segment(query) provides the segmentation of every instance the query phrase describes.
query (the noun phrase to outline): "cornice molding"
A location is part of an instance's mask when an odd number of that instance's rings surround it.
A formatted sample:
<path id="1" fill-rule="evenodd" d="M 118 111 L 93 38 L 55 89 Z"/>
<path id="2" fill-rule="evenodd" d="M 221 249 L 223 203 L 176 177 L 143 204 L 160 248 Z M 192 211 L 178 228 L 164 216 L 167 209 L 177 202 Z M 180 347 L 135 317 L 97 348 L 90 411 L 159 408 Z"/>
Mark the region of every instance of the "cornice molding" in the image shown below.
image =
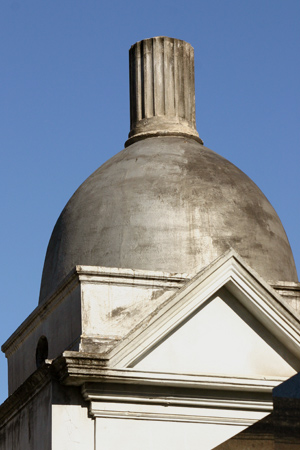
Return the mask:
<path id="1" fill-rule="evenodd" d="M 109 365 L 113 367 L 132 367 L 145 355 L 161 342 L 176 328 L 194 314 L 197 309 L 219 290 L 224 287 L 230 291 L 253 316 L 269 330 L 295 357 L 300 362 L 300 315 L 286 303 L 280 295 L 273 289 L 257 274 L 232 250 L 195 276 L 178 291 L 137 327 L 111 351 Z"/>
<path id="2" fill-rule="evenodd" d="M 89 266 L 77 265 L 65 278 L 59 286 L 55 293 L 51 294 L 44 302 L 39 305 L 17 329 L 2 346 L 1 350 L 5 353 L 7 357 L 14 353 L 32 331 L 73 291 L 78 286 L 85 283 L 94 284 L 108 284 L 149 287 L 158 288 L 174 288 L 179 289 L 191 278 L 186 274 L 173 274 L 165 272 L 103 267 L 99 266 Z"/>
<path id="3" fill-rule="evenodd" d="M 253 378 L 221 376 L 202 374 L 169 373 L 161 372 L 148 372 L 127 368 L 122 369 L 118 368 L 107 368 L 105 359 L 98 354 L 84 354 L 80 352 L 67 351 L 60 357 L 53 361 L 52 365 L 59 379 L 63 384 L 80 386 L 86 383 L 113 383 L 133 385 L 180 387 L 184 388 L 216 391 L 245 392 L 263 394 L 270 394 L 273 388 L 284 381 L 285 377 L 265 377 L 261 376 Z"/>

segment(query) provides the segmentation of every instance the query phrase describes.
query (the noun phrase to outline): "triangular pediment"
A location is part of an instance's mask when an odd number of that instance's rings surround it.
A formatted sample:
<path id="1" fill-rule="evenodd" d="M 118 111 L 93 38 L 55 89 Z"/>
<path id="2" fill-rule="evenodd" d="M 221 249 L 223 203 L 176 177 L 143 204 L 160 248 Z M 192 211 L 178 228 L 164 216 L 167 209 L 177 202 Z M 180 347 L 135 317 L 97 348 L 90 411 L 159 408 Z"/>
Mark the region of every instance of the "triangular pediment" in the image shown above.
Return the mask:
<path id="1" fill-rule="evenodd" d="M 207 301 L 198 308 L 186 321 L 176 328 L 146 354 L 132 364 L 135 369 L 145 371 L 157 371 L 171 373 L 209 374 L 227 376 L 258 377 L 288 377 L 293 375 L 299 364 L 295 357 L 243 306 L 236 299 L 226 288 L 222 288 Z"/>
<path id="2" fill-rule="evenodd" d="M 145 321 L 118 346 L 110 357 L 111 366 L 132 368 L 142 371 L 248 377 L 287 378 L 300 370 L 300 318 L 270 286 L 255 273 L 233 250 L 198 274 L 149 318 Z"/>

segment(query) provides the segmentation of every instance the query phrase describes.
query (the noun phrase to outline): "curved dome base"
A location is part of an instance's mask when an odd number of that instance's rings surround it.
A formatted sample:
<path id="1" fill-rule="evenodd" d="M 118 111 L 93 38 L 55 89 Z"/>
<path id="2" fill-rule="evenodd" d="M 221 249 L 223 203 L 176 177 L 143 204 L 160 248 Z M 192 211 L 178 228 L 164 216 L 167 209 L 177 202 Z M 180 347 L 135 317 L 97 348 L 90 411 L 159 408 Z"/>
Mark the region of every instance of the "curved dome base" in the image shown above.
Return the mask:
<path id="1" fill-rule="evenodd" d="M 41 287 L 40 301 L 44 300 L 76 264 L 177 272 L 191 272 L 195 267 L 204 268 L 230 248 L 236 250 L 254 270 L 266 280 L 297 281 L 297 275 L 291 248 L 280 220 L 275 211 L 258 187 L 242 172 L 228 161 L 192 139 L 181 137 L 153 137 L 135 143 L 115 156 L 94 172 L 79 188 L 67 204 L 57 221 L 50 240 L 45 261 Z"/>

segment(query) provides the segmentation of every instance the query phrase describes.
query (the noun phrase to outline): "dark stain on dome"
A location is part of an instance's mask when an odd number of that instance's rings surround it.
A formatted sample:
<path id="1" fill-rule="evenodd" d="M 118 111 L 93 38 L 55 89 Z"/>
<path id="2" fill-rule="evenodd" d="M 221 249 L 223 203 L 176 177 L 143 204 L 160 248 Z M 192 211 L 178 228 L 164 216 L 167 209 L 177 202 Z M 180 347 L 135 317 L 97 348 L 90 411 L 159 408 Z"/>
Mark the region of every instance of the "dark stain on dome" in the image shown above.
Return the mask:
<path id="1" fill-rule="evenodd" d="M 90 265 L 175 272 L 190 272 L 196 267 L 203 268 L 230 248 L 234 248 L 265 280 L 297 281 L 297 275 L 291 249 L 283 227 L 275 211 L 258 187 L 242 172 L 227 160 L 192 139 L 168 136 L 148 138 L 134 143 L 111 159 L 93 173 L 79 188 L 65 207 L 55 226 L 49 244 L 45 261 L 41 286 L 40 301 L 44 301 L 75 265 Z"/>

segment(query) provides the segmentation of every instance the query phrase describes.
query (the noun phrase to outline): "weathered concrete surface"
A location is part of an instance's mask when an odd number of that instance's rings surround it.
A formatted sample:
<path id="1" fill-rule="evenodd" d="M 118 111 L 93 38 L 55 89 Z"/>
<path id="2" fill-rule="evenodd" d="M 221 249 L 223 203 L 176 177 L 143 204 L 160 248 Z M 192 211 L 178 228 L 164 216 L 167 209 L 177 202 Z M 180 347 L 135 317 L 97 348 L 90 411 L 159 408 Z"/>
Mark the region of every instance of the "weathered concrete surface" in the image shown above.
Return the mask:
<path id="1" fill-rule="evenodd" d="M 8 360 L 8 372 L 9 394 L 13 393 L 37 368 L 36 353 L 41 337 L 47 342 L 48 354 L 44 359 L 53 360 L 66 350 L 86 352 L 95 352 L 103 355 L 104 359 L 106 354 L 110 350 L 134 328 L 151 314 L 189 280 L 186 275 L 174 274 L 169 274 L 162 272 L 149 272 L 125 269 L 93 267 L 89 266 L 77 266 L 66 278 L 55 294 L 39 305 L 2 346 Z"/>
<path id="2" fill-rule="evenodd" d="M 227 160 L 193 140 L 180 137 L 155 137 L 143 140 L 131 145 L 108 161 L 91 175 L 79 188 L 67 204 L 57 222 L 50 240 L 45 261 L 41 287 L 40 302 L 49 294 L 76 264 L 105 266 L 187 273 L 196 267 L 203 268 L 227 250 L 232 247 L 266 280 L 298 281 L 293 257 L 288 240 L 279 218 L 271 205 L 256 185 L 242 172 Z"/>
<path id="3" fill-rule="evenodd" d="M 6 400 L 0 407 L 0 450 L 51 450 L 51 387 L 49 372 L 45 366 L 25 381 L 21 388 Z"/>
<path id="4" fill-rule="evenodd" d="M 58 382 L 54 373 L 49 365 L 44 365 L 30 376 L 21 387 L 0 406 L 0 450 L 95 450 L 94 443 L 94 420 L 88 416 L 88 405 L 84 400 L 79 389 L 74 387 L 62 386 Z"/>
<path id="5" fill-rule="evenodd" d="M 63 292 L 64 296 L 59 294 L 50 302 L 46 303 L 36 309 L 21 325 L 2 347 L 2 351 L 4 351 L 8 360 L 8 390 L 10 396 L 36 369 L 36 349 L 41 336 L 45 336 L 48 342 L 48 359 L 50 360 L 55 358 L 67 348 L 73 350 L 77 350 L 79 345 L 79 339 L 82 331 L 81 316 L 81 290 L 79 284 L 69 291 Z"/>
<path id="6" fill-rule="evenodd" d="M 196 130 L 195 109 L 194 64 L 194 51 L 190 44 L 181 40 L 165 37 L 155 37 L 138 42 L 132 46 L 129 52 L 130 74 L 130 110 L 131 128 L 126 146 L 146 137 L 157 135 L 187 135 L 202 143 Z"/>
<path id="7" fill-rule="evenodd" d="M 58 220 L 49 243 L 43 273 L 40 296 L 40 303 L 57 288 L 59 283 L 76 264 L 187 273 L 196 267 L 203 268 L 232 247 L 266 280 L 297 281 L 297 274 L 291 250 L 285 232 L 275 211 L 255 184 L 237 168 L 220 156 L 203 146 L 196 129 L 195 113 L 194 60 L 193 48 L 187 42 L 167 37 L 156 37 L 138 42 L 130 48 L 130 106 L 131 128 L 125 150 L 108 161 L 88 178 L 69 201 Z"/>
<path id="8" fill-rule="evenodd" d="M 300 283 L 295 282 L 291 282 L 285 281 L 287 282 L 276 281 L 278 282 L 272 282 L 270 283 L 273 288 L 283 297 L 285 301 L 297 311 L 300 312 Z"/>
<path id="9" fill-rule="evenodd" d="M 74 387 L 63 386 L 53 379 L 52 384 L 52 405 L 51 403 L 52 419 L 51 427 L 52 429 L 52 435 L 51 439 L 52 443 L 51 450 L 96 450 L 94 441 L 95 429 L 95 425 L 94 420 L 89 416 L 88 405 L 84 400 L 79 389 Z"/>

